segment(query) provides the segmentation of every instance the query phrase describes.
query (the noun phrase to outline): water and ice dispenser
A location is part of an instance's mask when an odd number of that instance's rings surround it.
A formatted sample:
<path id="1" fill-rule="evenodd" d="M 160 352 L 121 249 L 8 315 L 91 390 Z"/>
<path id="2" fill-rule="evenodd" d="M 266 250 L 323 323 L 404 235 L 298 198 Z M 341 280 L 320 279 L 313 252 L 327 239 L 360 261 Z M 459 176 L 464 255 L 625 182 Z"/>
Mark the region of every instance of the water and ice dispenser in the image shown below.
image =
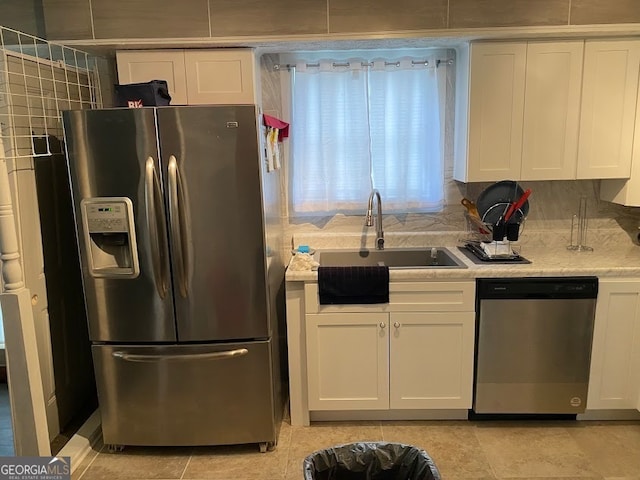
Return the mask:
<path id="1" fill-rule="evenodd" d="M 84 238 L 90 273 L 93 277 L 106 278 L 136 278 L 139 274 L 139 264 L 134 224 L 133 207 L 131 200 L 125 197 L 101 197 L 81 200 L 81 210 L 84 227 Z"/>

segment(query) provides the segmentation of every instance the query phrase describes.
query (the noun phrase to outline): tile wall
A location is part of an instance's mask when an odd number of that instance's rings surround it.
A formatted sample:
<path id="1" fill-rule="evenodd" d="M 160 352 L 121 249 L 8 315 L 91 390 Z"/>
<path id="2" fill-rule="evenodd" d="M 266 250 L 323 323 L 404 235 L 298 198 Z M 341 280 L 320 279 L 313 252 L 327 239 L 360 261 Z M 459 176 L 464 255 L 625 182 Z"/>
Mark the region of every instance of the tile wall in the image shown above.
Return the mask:
<path id="1" fill-rule="evenodd" d="M 356 33 L 403 32 L 426 30 L 530 26 L 557 26 L 640 22 L 640 11 L 635 0 L 400 0 L 393 2 L 383 2 L 374 0 L 273 0 L 267 3 L 256 0 L 184 0 L 179 2 L 168 0 L 42 0 L 47 39 L 181 38 L 306 35 Z M 20 0 L 12 0 L 8 3 L 16 3 Z"/>
<path id="2" fill-rule="evenodd" d="M 62 138 L 62 128 L 58 113 L 63 110 L 89 108 L 94 105 L 97 94 L 94 79 L 89 79 L 88 75 L 71 68 L 61 68 L 48 61 L 40 61 L 9 52 L 0 60 L 0 69 L 6 77 L 0 79 L 0 93 L 6 101 L 0 105 L 0 123 L 3 127 L 1 133 L 4 138 L 5 154 L 10 161 L 9 167 L 10 171 L 14 168 L 13 159 L 27 159 L 27 166 L 31 163 L 33 137 L 52 135 Z"/>
<path id="3" fill-rule="evenodd" d="M 43 37 L 46 35 L 43 9 L 41 0 L 2 0 L 0 3 L 0 25 L 6 27 L 36 36 Z"/>

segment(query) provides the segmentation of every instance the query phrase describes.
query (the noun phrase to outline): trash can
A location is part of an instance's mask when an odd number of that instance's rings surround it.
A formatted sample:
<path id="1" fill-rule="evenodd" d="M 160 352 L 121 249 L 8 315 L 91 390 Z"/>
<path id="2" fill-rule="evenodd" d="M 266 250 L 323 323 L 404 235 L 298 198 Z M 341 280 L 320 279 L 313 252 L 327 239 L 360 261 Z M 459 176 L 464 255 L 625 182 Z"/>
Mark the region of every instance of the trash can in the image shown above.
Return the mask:
<path id="1" fill-rule="evenodd" d="M 315 452 L 306 457 L 303 463 L 304 480 L 441 480 L 438 469 L 427 453 L 423 450 L 413 446 L 398 443 L 376 442 L 363 442 L 336 446 Z"/>

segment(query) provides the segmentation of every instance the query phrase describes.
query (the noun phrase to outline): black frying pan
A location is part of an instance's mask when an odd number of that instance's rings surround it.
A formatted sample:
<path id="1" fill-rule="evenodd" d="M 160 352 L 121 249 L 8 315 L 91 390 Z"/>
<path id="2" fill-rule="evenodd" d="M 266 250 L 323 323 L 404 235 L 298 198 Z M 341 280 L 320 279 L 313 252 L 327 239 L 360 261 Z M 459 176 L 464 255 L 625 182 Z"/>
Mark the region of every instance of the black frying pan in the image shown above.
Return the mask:
<path id="1" fill-rule="evenodd" d="M 511 203 L 519 199 L 525 192 L 516 181 L 510 180 L 504 180 L 495 183 L 483 190 L 477 198 L 476 205 L 481 218 L 486 223 L 496 223 Z M 527 200 L 519 211 L 514 213 L 512 221 L 517 223 L 527 216 L 529 209 L 529 204 Z"/>

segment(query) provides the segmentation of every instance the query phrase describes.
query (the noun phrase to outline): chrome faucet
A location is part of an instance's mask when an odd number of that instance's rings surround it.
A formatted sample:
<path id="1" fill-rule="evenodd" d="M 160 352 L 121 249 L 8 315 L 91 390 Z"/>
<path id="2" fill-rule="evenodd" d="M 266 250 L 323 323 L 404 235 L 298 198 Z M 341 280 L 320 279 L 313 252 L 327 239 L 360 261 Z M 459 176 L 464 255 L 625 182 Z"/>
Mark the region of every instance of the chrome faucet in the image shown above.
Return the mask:
<path id="1" fill-rule="evenodd" d="M 380 195 L 378 189 L 373 189 L 369 197 L 367 210 L 366 214 L 365 225 L 369 227 L 373 225 L 373 201 L 375 196 L 377 200 L 377 208 L 376 229 L 376 249 L 380 250 L 384 250 L 384 235 L 382 225 L 382 204 Z"/>

